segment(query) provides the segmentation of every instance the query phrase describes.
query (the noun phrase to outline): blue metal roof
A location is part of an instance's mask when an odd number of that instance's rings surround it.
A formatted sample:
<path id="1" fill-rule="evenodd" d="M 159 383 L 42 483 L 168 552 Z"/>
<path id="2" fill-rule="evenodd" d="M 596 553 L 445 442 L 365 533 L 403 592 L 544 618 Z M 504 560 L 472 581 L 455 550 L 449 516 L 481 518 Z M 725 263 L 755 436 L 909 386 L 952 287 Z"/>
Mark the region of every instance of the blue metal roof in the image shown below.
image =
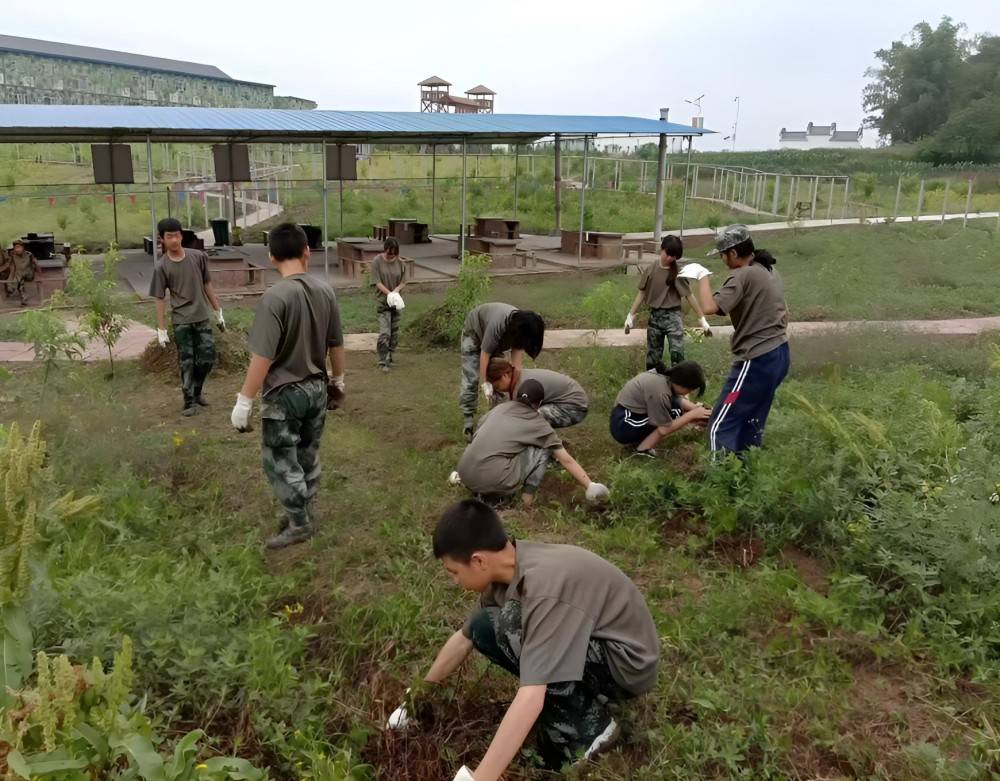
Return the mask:
<path id="1" fill-rule="evenodd" d="M 381 141 L 454 143 L 464 138 L 477 142 L 524 142 L 559 133 L 569 136 L 616 135 L 649 136 L 653 135 L 700 136 L 714 131 L 651 119 L 621 116 L 498 114 L 458 114 L 436 113 L 173 107 L 61 105 L 0 105 L 0 142 L 91 140 L 160 141 L 258 141 L 262 142 L 319 141 Z"/>

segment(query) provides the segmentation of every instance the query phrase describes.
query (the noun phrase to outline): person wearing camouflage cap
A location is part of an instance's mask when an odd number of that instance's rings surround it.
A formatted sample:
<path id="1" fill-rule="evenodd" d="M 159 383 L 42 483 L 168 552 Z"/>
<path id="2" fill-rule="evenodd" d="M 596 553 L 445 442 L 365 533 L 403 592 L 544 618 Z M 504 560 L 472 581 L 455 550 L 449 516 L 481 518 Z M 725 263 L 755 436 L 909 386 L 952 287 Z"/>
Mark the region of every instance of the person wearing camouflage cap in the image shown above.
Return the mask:
<path id="1" fill-rule="evenodd" d="M 778 387 L 788 373 L 790 361 L 787 331 L 787 309 L 782 278 L 774 268 L 775 259 L 768 251 L 756 249 L 748 228 L 740 223 L 725 227 L 717 236 L 714 250 L 708 255 L 719 255 L 731 273 L 719 290 L 713 294 L 707 274 L 699 280 L 698 294 L 704 313 L 729 315 L 734 328 L 731 344 L 734 362 L 708 424 L 709 442 L 712 451 L 742 452 L 762 444 L 763 431 Z"/>

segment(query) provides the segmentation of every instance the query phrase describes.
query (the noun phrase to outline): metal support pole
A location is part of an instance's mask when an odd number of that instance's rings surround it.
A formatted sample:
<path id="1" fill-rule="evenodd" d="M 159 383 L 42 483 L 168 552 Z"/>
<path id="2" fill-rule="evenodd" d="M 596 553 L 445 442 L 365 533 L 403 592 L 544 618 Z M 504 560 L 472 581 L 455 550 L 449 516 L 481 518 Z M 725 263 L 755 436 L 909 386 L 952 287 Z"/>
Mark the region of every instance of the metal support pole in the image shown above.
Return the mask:
<path id="1" fill-rule="evenodd" d="M 436 232 L 436 150 L 436 144 L 432 144 L 432 179 L 431 183 L 432 195 L 432 201 L 431 222 L 430 231 L 432 234 Z M 516 203 L 516 193 L 515 195 L 515 205 Z M 515 209 L 516 212 L 516 204 Z"/>
<path id="2" fill-rule="evenodd" d="M 816 217 L 817 200 L 818 196 L 818 190 L 819 186 L 818 177 L 814 177 L 811 210 L 811 219 L 815 219 Z"/>
<path id="3" fill-rule="evenodd" d="M 893 215 L 894 219 L 898 218 L 899 214 L 900 202 L 901 198 L 902 176 L 899 176 L 897 184 L 897 189 L 895 199 L 894 210 Z"/>
<path id="4" fill-rule="evenodd" d="M 772 208 L 772 213 L 776 215 L 778 214 L 778 208 L 780 196 L 780 188 L 781 178 L 780 174 L 775 174 L 775 184 L 773 193 Z"/>
<path id="5" fill-rule="evenodd" d="M 686 214 L 691 167 L 692 151 L 692 146 L 693 136 L 688 136 L 688 153 L 687 164 L 685 174 L 685 181 L 684 194 L 682 204 L 682 210 L 679 233 L 680 237 L 683 239 Z"/>
<path id="6" fill-rule="evenodd" d="M 322 143 L 322 196 L 323 218 L 324 258 L 324 271 L 327 282 L 329 279 L 329 258 L 328 243 L 329 239 L 328 230 L 328 206 L 327 155 L 327 144 L 325 140 Z"/>
<path id="7" fill-rule="evenodd" d="M 116 185 L 114 181 L 113 166 L 113 161 L 112 163 L 112 194 L 113 220 L 114 240 L 117 247 L 119 243 L 118 214 L 117 208 Z M 151 238 L 155 241 L 156 237 L 155 231 Z M 113 155 L 110 156 L 113 160 Z"/>
<path id="8" fill-rule="evenodd" d="M 849 191 L 850 179 L 848 176 L 845 180 L 844 196 L 843 200 L 842 215 L 842 219 L 846 219 L 847 208 L 849 201 Z"/>
<path id="9" fill-rule="evenodd" d="M 657 176 L 655 196 L 654 242 L 659 245 L 663 230 L 663 215 L 665 192 L 667 138 L 666 134 L 660 134 L 659 139 L 657 163 Z M 660 121 L 666 122 L 668 114 L 668 109 L 660 109 Z"/>
<path id="10" fill-rule="evenodd" d="M 835 184 L 835 179 L 831 176 L 830 183 L 830 190 L 828 202 L 827 220 L 832 222 L 832 210 L 835 192 L 834 190 Z"/>
<path id="11" fill-rule="evenodd" d="M 463 137 L 462 144 L 462 176 L 461 199 L 461 217 L 460 221 L 459 254 L 460 265 L 464 262 L 465 246 L 466 199 L 467 161 L 467 139 Z"/>
<path id="12" fill-rule="evenodd" d="M 949 196 L 951 181 L 949 178 L 945 183 L 945 188 L 943 197 L 942 210 L 940 224 L 944 225 Z"/>
<path id="13" fill-rule="evenodd" d="M 514 171 L 514 195 L 513 208 L 514 212 L 513 216 L 516 221 L 518 215 L 519 171 L 519 152 L 520 144 L 515 144 Z"/>
<path id="14" fill-rule="evenodd" d="M 158 237 L 153 176 L 152 153 L 151 137 L 147 136 L 146 148 L 147 152 L 147 168 L 152 230 L 151 235 L 152 252 L 154 264 L 158 258 Z"/>
<path id="15" fill-rule="evenodd" d="M 699 171 L 699 166 L 695 166 L 694 170 L 694 174 L 692 184 L 692 198 L 697 198 Z"/>
<path id="16" fill-rule="evenodd" d="M 555 134 L 554 139 L 554 181 L 555 213 L 555 230 L 557 234 L 561 231 L 561 185 L 562 181 L 561 176 L 561 134 Z"/>
<path id="17" fill-rule="evenodd" d="M 339 143 L 337 148 L 338 160 L 338 171 L 340 171 L 340 179 L 338 180 L 339 190 L 339 236 L 344 235 L 344 191 L 343 168 L 343 145 Z"/>
<path id="18" fill-rule="evenodd" d="M 920 186 L 919 190 L 915 221 L 918 221 L 922 213 L 925 195 L 925 191 L 926 179 L 921 178 Z"/>
<path id="19" fill-rule="evenodd" d="M 582 267 L 582 247 L 584 242 L 585 214 L 585 196 L 587 184 L 589 138 L 585 136 L 584 139 L 583 162 L 583 166 L 580 195 L 580 217 L 577 255 L 578 267 Z"/>
<path id="20" fill-rule="evenodd" d="M 967 226 L 968 217 L 971 205 L 973 192 L 973 180 L 971 177 L 968 181 L 968 187 L 963 222 L 963 229 Z"/>

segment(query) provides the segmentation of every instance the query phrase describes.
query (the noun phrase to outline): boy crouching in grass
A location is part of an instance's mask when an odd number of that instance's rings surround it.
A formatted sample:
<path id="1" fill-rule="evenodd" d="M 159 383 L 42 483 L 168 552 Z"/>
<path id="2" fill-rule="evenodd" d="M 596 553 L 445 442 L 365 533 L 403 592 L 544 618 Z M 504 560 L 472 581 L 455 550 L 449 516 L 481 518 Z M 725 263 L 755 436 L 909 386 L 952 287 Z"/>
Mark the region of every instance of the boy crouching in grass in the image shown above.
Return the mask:
<path id="1" fill-rule="evenodd" d="M 549 768 L 558 771 L 567 761 L 592 759 L 616 740 L 620 730 L 607 705 L 627 701 L 651 690 L 656 685 L 660 638 L 646 602 L 636 585 L 615 565 L 581 547 L 510 539 L 494 509 L 477 500 L 467 499 L 446 510 L 433 532 L 433 551 L 459 588 L 480 593 L 480 605 L 442 647 L 424 680 L 439 685 L 460 667 L 474 650 L 519 679 L 519 688 L 486 753 L 474 772 L 463 766 L 455 777 L 456 781 L 497 781 L 503 774 L 535 725 L 540 754 Z M 389 729 L 406 728 L 412 721 L 406 703 L 389 716 Z"/>
<path id="2" fill-rule="evenodd" d="M 326 280 L 307 274 L 310 255 L 305 232 L 295 223 L 283 223 L 269 233 L 270 260 L 283 279 L 264 293 L 256 307 L 248 343 L 252 356 L 243 387 L 232 411 L 231 422 L 239 432 L 249 431 L 253 399 L 263 387 L 261 410 L 263 468 L 267 478 L 287 515 L 283 527 L 265 545 L 272 550 L 304 541 L 314 534 L 315 527 L 312 503 L 318 489 L 321 471 L 318 455 L 329 397 L 340 397 L 344 388 L 344 350 L 341 323 L 335 293 Z M 332 373 L 326 370 L 328 357 Z"/>

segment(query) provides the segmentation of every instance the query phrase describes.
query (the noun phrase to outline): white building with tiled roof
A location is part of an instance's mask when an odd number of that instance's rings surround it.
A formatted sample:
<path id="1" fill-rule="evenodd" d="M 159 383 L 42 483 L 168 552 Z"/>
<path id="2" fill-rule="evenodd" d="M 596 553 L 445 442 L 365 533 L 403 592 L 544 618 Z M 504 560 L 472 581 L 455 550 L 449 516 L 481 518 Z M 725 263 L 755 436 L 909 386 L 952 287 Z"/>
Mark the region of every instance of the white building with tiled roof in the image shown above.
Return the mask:
<path id="1" fill-rule="evenodd" d="M 863 130 L 860 126 L 857 130 L 838 130 L 836 122 L 829 125 L 816 125 L 810 121 L 804 131 L 781 129 L 779 133 L 779 148 L 799 149 L 834 148 L 861 148 L 861 142 Z"/>

